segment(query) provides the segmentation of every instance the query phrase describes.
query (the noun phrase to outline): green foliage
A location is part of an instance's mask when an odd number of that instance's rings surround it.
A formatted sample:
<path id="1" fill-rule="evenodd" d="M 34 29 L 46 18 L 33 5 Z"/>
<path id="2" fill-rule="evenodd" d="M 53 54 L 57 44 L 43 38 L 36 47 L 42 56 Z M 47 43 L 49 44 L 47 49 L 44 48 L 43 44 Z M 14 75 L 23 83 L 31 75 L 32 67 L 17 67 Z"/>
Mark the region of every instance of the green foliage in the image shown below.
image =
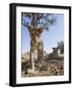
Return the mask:
<path id="1" fill-rule="evenodd" d="M 22 16 L 22 25 L 26 26 L 27 27 L 31 26 L 32 24 L 33 27 L 37 27 L 41 28 L 45 30 L 49 30 L 49 26 L 52 25 L 54 25 L 56 21 L 56 16 L 52 14 L 42 13 L 24 13 L 23 11 Z M 25 20 L 25 18 L 26 18 L 26 19 Z"/>
<path id="2" fill-rule="evenodd" d="M 56 59 L 57 60 L 58 59 L 58 55 L 56 54 L 52 54 L 52 53 L 48 55 L 48 59 L 53 60 L 51 59 Z"/>
<path id="3" fill-rule="evenodd" d="M 57 43 L 57 47 L 61 50 L 61 53 L 64 53 L 64 43 L 65 42 L 61 41 Z"/>

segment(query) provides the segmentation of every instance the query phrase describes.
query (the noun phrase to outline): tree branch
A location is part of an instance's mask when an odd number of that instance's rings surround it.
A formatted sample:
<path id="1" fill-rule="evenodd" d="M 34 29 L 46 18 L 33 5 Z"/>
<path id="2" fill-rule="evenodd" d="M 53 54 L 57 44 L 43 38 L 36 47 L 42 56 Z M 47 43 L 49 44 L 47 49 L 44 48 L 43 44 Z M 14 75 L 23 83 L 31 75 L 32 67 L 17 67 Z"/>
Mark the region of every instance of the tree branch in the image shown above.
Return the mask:
<path id="1" fill-rule="evenodd" d="M 22 17 L 21 17 L 22 19 L 21 19 L 21 23 L 23 26 L 28 28 L 28 24 L 24 22 L 25 20 L 23 19 L 23 13 L 22 13 Z M 23 22 L 24 22 L 24 23 Z"/>
<path id="2" fill-rule="evenodd" d="M 41 18 L 42 18 L 44 14 L 40 14 L 42 15 L 39 17 L 38 16 L 35 24 L 37 25 L 38 24 L 38 20 L 39 22 Z"/>
<path id="3" fill-rule="evenodd" d="M 26 24 L 21 23 L 23 26 L 28 28 L 28 25 Z"/>

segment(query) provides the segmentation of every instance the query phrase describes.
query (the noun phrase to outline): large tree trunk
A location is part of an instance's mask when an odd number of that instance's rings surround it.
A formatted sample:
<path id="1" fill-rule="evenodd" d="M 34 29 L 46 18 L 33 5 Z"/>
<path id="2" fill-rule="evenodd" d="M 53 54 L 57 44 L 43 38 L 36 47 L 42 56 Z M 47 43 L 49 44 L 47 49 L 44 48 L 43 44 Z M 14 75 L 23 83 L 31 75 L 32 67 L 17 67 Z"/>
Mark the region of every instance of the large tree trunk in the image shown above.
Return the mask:
<path id="1" fill-rule="evenodd" d="M 39 28 L 35 28 L 32 26 L 29 27 L 30 39 L 31 37 L 30 46 L 30 64 L 33 71 L 35 71 L 35 60 L 38 60 L 40 62 L 42 59 L 43 61 L 43 43 L 40 38 L 41 36 L 42 30 Z"/>
<path id="2" fill-rule="evenodd" d="M 43 59 L 43 42 L 41 40 L 39 43 L 39 47 L 37 48 L 38 52 L 38 61 L 41 63 Z"/>
<path id="3" fill-rule="evenodd" d="M 33 44 L 32 40 L 31 42 L 30 46 L 31 44 L 30 55 L 30 62 L 32 70 L 35 71 L 35 65 L 34 61 L 37 60 L 37 48 L 35 47 L 35 43 Z"/>
<path id="4" fill-rule="evenodd" d="M 32 45 L 33 40 L 31 43 L 30 56 L 30 62 L 32 70 L 35 71 L 35 63 L 33 63 L 37 60 L 40 64 L 42 62 L 43 58 L 43 42 L 41 41 L 38 42 L 40 43 L 33 43 Z M 37 44 L 37 46 L 34 45 Z"/>
<path id="5" fill-rule="evenodd" d="M 32 70 L 35 71 L 35 65 L 34 61 L 36 60 L 36 56 L 37 50 L 36 49 L 32 50 L 31 48 L 30 55 L 30 62 Z M 34 47 L 32 46 L 31 46 L 32 48 Z"/>

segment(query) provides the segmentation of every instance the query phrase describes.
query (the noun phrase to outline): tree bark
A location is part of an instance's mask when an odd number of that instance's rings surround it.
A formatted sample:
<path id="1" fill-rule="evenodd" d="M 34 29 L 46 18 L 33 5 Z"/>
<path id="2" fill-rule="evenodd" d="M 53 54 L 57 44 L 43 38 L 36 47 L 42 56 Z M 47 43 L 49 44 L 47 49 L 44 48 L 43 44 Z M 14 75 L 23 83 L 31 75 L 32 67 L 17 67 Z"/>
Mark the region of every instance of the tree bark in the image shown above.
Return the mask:
<path id="1" fill-rule="evenodd" d="M 30 47 L 32 47 L 30 51 L 30 62 L 32 70 L 35 71 L 35 63 L 34 63 L 37 58 L 36 57 L 36 49 L 33 49 L 32 51 L 33 46 Z"/>
<path id="2" fill-rule="evenodd" d="M 41 40 L 39 43 L 39 47 L 37 48 L 38 52 L 38 61 L 41 62 L 42 62 L 43 58 L 43 42 Z"/>
<path id="3" fill-rule="evenodd" d="M 40 62 L 42 59 L 43 61 L 43 43 L 40 38 L 41 37 L 41 33 L 42 33 L 41 29 L 37 28 L 33 28 L 32 26 L 29 27 L 30 39 L 31 37 L 30 46 L 30 64 L 33 71 L 35 71 L 35 60 L 38 60 Z"/>

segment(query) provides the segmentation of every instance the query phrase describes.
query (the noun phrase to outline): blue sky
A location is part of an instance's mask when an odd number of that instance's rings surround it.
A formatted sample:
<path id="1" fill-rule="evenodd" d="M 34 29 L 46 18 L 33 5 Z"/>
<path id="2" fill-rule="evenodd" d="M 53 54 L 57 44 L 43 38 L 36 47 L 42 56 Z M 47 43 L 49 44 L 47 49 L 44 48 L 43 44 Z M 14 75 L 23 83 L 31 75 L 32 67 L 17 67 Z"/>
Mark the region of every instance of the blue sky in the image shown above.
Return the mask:
<path id="1" fill-rule="evenodd" d="M 49 27 L 49 31 L 44 31 L 41 36 L 41 38 L 44 44 L 44 50 L 49 53 L 52 52 L 52 48 L 55 47 L 57 47 L 57 43 L 58 41 L 62 41 L 63 40 L 64 42 L 64 15 L 62 14 L 56 14 L 57 19 L 56 24 Z M 28 29 L 26 28 L 22 25 L 21 28 L 21 49 L 22 47 L 21 51 L 22 49 L 22 53 L 24 53 L 28 51 L 30 51 L 30 38 Z"/>

